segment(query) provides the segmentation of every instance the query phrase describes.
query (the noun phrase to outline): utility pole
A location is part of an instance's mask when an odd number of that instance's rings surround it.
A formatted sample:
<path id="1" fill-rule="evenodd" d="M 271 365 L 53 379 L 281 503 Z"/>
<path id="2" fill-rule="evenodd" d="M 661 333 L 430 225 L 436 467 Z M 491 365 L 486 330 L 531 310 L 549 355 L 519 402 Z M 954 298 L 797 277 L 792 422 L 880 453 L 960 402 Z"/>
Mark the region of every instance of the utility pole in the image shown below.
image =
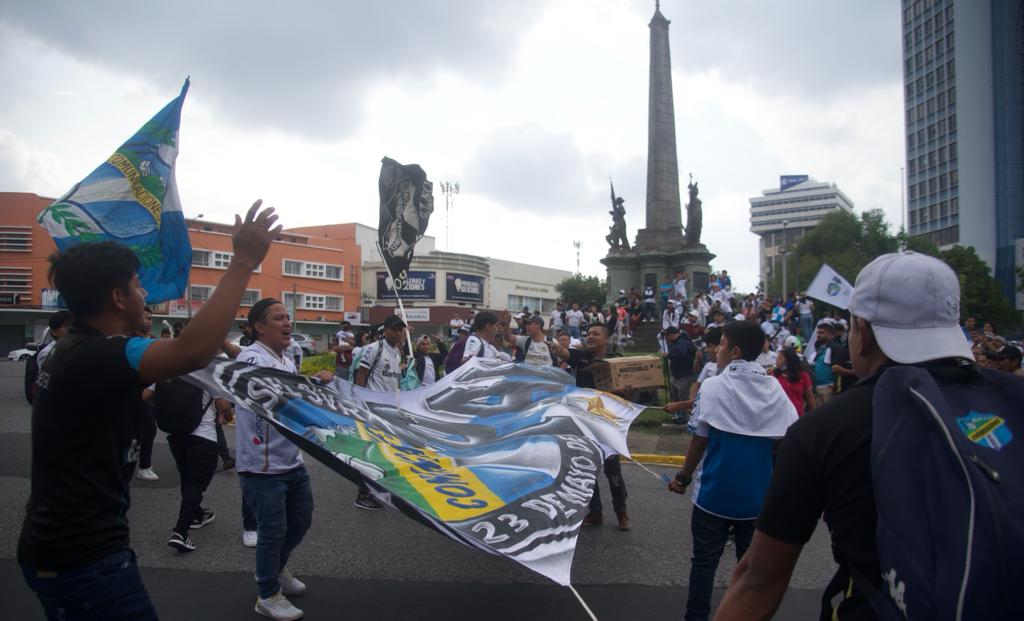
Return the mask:
<path id="1" fill-rule="evenodd" d="M 580 256 L 581 240 L 574 240 L 573 245 L 576 251 L 576 274 L 580 274 Z"/>
<path id="2" fill-rule="evenodd" d="M 783 256 L 783 267 L 782 292 L 783 304 L 787 300 L 788 292 L 787 256 L 788 254 L 786 232 L 788 224 L 788 220 L 784 220 L 782 223 L 783 228 L 782 230 L 783 236 L 780 251 Z"/>

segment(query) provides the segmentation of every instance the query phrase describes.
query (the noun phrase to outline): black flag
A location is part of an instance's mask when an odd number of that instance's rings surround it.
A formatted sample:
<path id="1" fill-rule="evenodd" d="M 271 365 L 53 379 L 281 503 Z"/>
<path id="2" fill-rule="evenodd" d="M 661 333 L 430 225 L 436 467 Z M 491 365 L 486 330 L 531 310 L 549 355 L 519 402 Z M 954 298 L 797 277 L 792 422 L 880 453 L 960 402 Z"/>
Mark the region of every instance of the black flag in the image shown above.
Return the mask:
<path id="1" fill-rule="evenodd" d="M 426 179 L 426 174 L 418 164 L 404 165 L 384 156 L 379 179 L 380 217 L 378 230 L 380 251 L 394 281 L 390 284 L 396 292 L 404 288 L 415 245 L 423 236 L 433 209 L 432 183 Z"/>

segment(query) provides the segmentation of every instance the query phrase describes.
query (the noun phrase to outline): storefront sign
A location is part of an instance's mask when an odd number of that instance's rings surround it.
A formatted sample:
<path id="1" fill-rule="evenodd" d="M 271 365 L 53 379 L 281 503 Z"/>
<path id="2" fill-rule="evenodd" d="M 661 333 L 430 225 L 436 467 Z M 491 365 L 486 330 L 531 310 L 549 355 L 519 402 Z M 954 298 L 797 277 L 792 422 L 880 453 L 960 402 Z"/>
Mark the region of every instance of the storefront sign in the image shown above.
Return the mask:
<path id="1" fill-rule="evenodd" d="M 398 292 L 403 300 L 436 300 L 436 273 L 432 271 L 409 271 L 405 287 Z M 395 299 L 395 291 L 388 286 L 386 271 L 376 271 L 377 291 L 376 296 L 378 300 Z"/>
<path id="2" fill-rule="evenodd" d="M 446 276 L 446 301 L 466 302 L 480 304 L 484 304 L 484 278 L 480 276 L 448 272 Z"/>
<path id="3" fill-rule="evenodd" d="M 409 322 L 430 323 L 430 308 L 406 308 L 405 313 L 406 321 Z M 394 310 L 394 314 L 401 317 L 400 309 L 396 307 Z"/>

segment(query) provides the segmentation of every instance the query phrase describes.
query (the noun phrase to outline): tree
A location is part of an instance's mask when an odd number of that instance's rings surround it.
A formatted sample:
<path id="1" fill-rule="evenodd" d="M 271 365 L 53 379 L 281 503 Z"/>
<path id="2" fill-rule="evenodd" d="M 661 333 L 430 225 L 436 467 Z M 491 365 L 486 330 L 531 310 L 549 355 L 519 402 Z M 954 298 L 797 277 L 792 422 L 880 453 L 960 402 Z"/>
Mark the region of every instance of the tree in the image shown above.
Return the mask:
<path id="1" fill-rule="evenodd" d="M 589 304 L 593 304 L 599 307 L 603 305 L 606 298 L 607 285 L 605 281 L 595 276 L 584 276 L 580 274 L 576 274 L 555 285 L 562 300 L 569 304 L 577 302 L 583 307 Z"/>
<path id="2" fill-rule="evenodd" d="M 1000 284 L 992 277 L 990 268 L 978 256 L 973 247 L 964 247 L 958 245 L 939 253 L 939 257 L 951 267 L 959 279 L 961 291 L 961 318 L 974 315 L 980 322 L 987 321 L 993 323 L 997 330 L 1006 333 L 1020 324 L 1020 314 L 1003 294 Z"/>
<path id="3" fill-rule="evenodd" d="M 994 323 L 998 329 L 1007 332 L 1020 325 L 1021 317 L 993 277 L 990 270 L 971 247 L 954 246 L 948 250 L 941 251 L 930 241 L 922 237 L 912 237 L 901 231 L 896 235 L 891 235 L 882 210 L 869 210 L 858 216 L 846 211 L 836 211 L 827 215 L 789 251 L 789 290 L 805 290 L 824 262 L 828 264 L 852 283 L 863 267 L 879 255 L 894 252 L 901 248 L 940 258 L 952 268 L 960 280 L 961 292 L 961 320 L 969 314 Z M 781 290 L 781 270 L 777 268 L 767 290 L 774 293 Z"/>

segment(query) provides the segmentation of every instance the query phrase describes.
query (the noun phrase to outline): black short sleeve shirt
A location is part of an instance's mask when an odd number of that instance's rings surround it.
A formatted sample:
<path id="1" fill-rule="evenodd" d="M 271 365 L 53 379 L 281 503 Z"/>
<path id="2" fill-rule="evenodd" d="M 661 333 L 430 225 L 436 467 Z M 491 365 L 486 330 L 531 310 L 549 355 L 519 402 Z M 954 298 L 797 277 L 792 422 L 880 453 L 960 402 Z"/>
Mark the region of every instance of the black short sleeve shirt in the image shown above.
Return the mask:
<path id="1" fill-rule="evenodd" d="M 574 370 L 576 379 L 576 386 L 584 388 L 595 388 L 595 383 L 592 370 L 587 368 L 599 360 L 586 350 L 578 349 L 569 349 L 568 365 Z M 613 357 L 619 357 L 619 354 L 607 354 L 603 359 Z"/>
<path id="2" fill-rule="evenodd" d="M 90 328 L 76 327 L 60 341 L 36 380 L 39 388 L 34 404 L 32 418 L 32 469 L 31 492 L 18 547 L 18 558 L 22 563 L 39 570 L 55 571 L 76 569 L 129 546 L 128 516 L 129 488 L 139 450 L 143 388 L 136 367 L 149 340 L 123 337 L 108 337 Z"/>
<path id="3" fill-rule="evenodd" d="M 872 400 L 878 375 L 865 379 L 800 419 L 790 427 L 779 449 L 772 478 L 757 525 L 758 530 L 781 541 L 797 545 L 805 544 L 815 530 L 819 517 L 823 517 L 830 531 L 834 554 L 840 565 L 850 563 L 877 586 L 881 580 L 876 544 L 876 508 L 872 485 L 870 459 L 872 428 Z M 846 611 L 861 607 L 844 605 Z"/>

